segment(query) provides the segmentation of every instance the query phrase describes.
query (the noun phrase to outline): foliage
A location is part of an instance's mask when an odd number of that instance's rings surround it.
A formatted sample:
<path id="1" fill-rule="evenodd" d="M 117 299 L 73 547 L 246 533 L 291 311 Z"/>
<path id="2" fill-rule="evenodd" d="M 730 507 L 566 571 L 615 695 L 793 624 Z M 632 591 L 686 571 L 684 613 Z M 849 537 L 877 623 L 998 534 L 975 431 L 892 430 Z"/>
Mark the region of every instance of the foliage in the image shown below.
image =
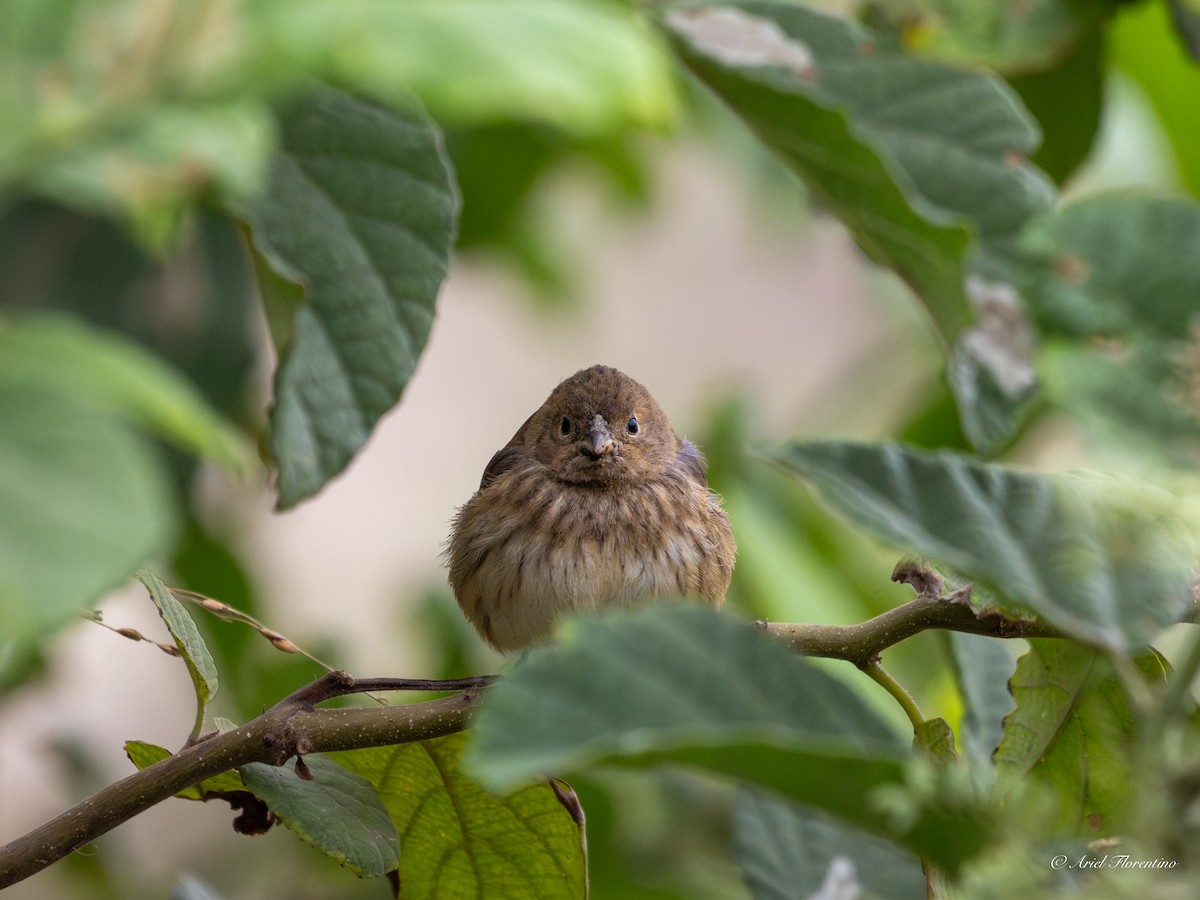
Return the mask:
<path id="1" fill-rule="evenodd" d="M 364 878 L 392 874 L 402 896 L 649 896 L 687 884 L 682 871 L 720 842 L 755 898 L 855 887 L 875 895 L 1056 896 L 1080 890 L 1167 897 L 1196 877 L 1197 718 L 1190 688 L 1200 662 L 1194 586 L 1196 554 L 1186 501 L 1200 433 L 1200 210 L 1195 201 L 1200 138 L 1183 84 L 1196 86 L 1195 14 L 1185 2 L 980 4 L 945 0 L 871 0 L 854 20 L 788 0 L 629 4 L 608 0 L 355 0 L 105 0 L 8 0 L 0 15 L 0 631 L 0 690 L 15 691 L 30 678 L 54 634 L 111 588 L 137 575 L 159 609 L 197 690 L 196 741 L 220 682 L 247 716 L 301 679 L 297 669 L 265 664 L 230 629 L 203 629 L 148 566 L 169 560 L 180 579 L 226 599 L 277 646 L 291 643 L 253 620 L 256 602 L 236 552 L 199 526 L 189 498 L 198 458 L 244 473 L 257 440 L 285 509 L 313 495 L 342 471 L 401 397 L 424 350 L 454 250 L 497 252 L 543 290 L 567 281 L 532 213 L 536 191 L 564 166 L 588 158 L 633 195 L 651 178 L 639 161 L 639 137 L 704 120 L 704 103 L 723 105 L 852 236 L 868 261 L 903 282 L 941 351 L 942 392 L 899 429 L 910 443 L 795 440 L 763 446 L 740 408 L 719 410 L 707 449 L 743 551 L 730 595 L 743 611 L 774 616 L 797 586 L 856 598 L 858 614 L 879 613 L 881 553 L 915 553 L 936 563 L 981 620 L 1052 627 L 1013 658 L 994 638 L 949 633 L 919 677 L 942 678 L 941 717 L 928 717 L 876 660 L 853 659 L 901 703 L 911 742 L 863 681 L 804 659 L 732 615 L 678 604 L 572 621 L 486 692 L 470 732 L 226 772 L 179 794 L 194 800 L 253 795 L 292 831 Z M 1109 83 L 1118 69 L 1156 112 L 1178 167 L 1179 193 L 1091 191 L 1073 178 L 1098 143 Z M 548 773 L 580 779 L 580 795 L 607 816 L 623 790 L 674 814 L 662 830 L 679 854 L 642 884 L 618 862 L 620 841 L 596 828 L 586 840 L 577 795 Z M 1138 471 L 1037 473 L 1016 467 L 1041 431 L 1068 423 L 1100 446 L 1142 453 Z M 278 357 L 268 415 L 244 400 L 258 348 L 247 322 L 259 309 Z M 169 271 L 189 282 L 190 322 L 181 330 L 144 286 Z M 148 773 L 171 753 L 130 741 L 129 757 Z M 1176 665 L 1152 647 L 1166 639 Z"/>

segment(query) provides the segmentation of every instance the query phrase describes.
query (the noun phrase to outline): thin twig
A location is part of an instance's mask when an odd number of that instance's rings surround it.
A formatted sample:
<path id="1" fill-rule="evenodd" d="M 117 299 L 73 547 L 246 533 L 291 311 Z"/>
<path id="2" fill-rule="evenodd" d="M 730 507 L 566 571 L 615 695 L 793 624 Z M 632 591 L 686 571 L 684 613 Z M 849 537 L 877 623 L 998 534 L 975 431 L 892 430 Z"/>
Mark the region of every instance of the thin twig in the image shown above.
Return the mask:
<path id="1" fill-rule="evenodd" d="M 244 624 L 253 629 L 277 649 L 283 652 L 302 655 L 328 671 L 333 672 L 335 668 L 301 647 L 284 635 L 265 625 L 253 616 L 238 609 L 224 602 L 187 589 L 168 587 L 173 595 L 180 600 L 190 602 L 225 621 Z"/>
<path id="2" fill-rule="evenodd" d="M 103 620 L 102 613 L 98 610 L 84 610 L 81 615 L 86 619 L 130 640 L 148 643 L 154 646 L 165 654 L 175 657 L 180 657 L 180 651 L 176 645 L 157 641 L 143 634 L 138 630 L 131 627 L 119 627 L 111 625 Z"/>

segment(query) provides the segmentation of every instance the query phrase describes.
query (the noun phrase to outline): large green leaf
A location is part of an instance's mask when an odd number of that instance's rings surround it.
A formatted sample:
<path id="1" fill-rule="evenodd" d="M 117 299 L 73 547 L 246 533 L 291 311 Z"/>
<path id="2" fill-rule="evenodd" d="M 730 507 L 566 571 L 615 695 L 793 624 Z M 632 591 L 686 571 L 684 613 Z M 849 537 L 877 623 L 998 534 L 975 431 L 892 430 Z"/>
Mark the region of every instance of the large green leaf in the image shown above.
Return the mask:
<path id="1" fill-rule="evenodd" d="M 494 0 L 345 0 L 277 0 L 259 5 L 254 19 L 270 54 L 283 65 L 323 71 L 340 84 L 350 85 L 389 102 L 404 101 L 408 91 L 415 92 L 438 121 L 475 123 L 509 119 L 543 121 L 578 135 L 609 133 L 630 126 L 660 126 L 670 121 L 674 111 L 674 92 L 668 66 L 655 40 L 631 12 L 605 0 L 522 0 L 513 3 Z"/>
<path id="2" fill-rule="evenodd" d="M 638 766 L 683 765 L 761 785 L 790 799 L 819 806 L 866 828 L 886 831 L 891 823 L 899 840 L 951 868 L 978 850 L 984 837 L 978 823 L 952 805 L 915 811 L 904 823 L 892 823 L 876 807 L 880 789 L 903 779 L 906 750 L 852 691 L 757 630 L 696 603 L 656 605 L 631 614 L 613 613 L 572 622 L 560 643 L 531 651 L 512 673 L 490 689 L 475 722 L 467 763 L 485 784 L 502 790 L 535 778 L 547 771 L 574 771 L 599 762 Z"/>
<path id="3" fill-rule="evenodd" d="M 815 484 L 829 503 L 858 524 L 905 549 L 940 561 L 996 595 L 995 605 L 1017 616 L 1033 612 L 1081 640 L 1116 651 L 1133 653 L 1164 627 L 1179 621 L 1190 607 L 1194 543 L 1175 517 L 1170 499 L 1152 488 L 1093 474 L 1038 475 L 980 463 L 958 454 L 918 452 L 896 445 L 815 442 L 790 444 L 774 452 L 777 459 Z"/>
<path id="4" fill-rule="evenodd" d="M 244 437 L 210 409 L 194 386 L 160 359 L 119 334 L 92 328 L 69 316 L 50 314 L 22 316 L 7 326 L 0 322 L 0 381 L 46 385 L 127 418 L 175 442 L 184 449 L 208 457 L 236 471 L 246 471 L 251 451 Z"/>
<path id="5" fill-rule="evenodd" d="M 502 797 L 489 793 L 460 771 L 459 763 L 466 736 L 462 733 L 427 741 L 339 753 L 333 758 L 374 785 L 399 833 L 402 849 L 398 872 L 403 898 L 496 897 L 580 898 L 586 894 L 586 861 L 582 830 L 545 780 Z"/>
<path id="6" fill-rule="evenodd" d="M 966 291 L 969 274 L 1005 279 L 1015 234 L 1030 215 L 1049 206 L 1055 194 L 1047 179 L 1024 161 L 1039 141 L 1036 126 L 1004 83 L 990 75 L 905 57 L 885 48 L 879 38 L 853 24 L 790 3 L 746 1 L 739 4 L 674 10 L 664 17 L 665 27 L 684 63 L 721 97 L 800 176 L 819 201 L 839 217 L 871 259 L 896 271 L 922 299 L 954 356 L 950 379 L 968 436 L 976 446 L 991 452 L 1009 439 L 1033 387 L 1028 341 L 1007 334 L 1022 315 L 1016 302 L 998 310 L 991 291 Z"/>
<path id="7" fill-rule="evenodd" d="M 400 850 L 395 829 L 376 791 L 368 781 L 321 755 L 311 755 L 304 758 L 311 780 L 304 779 L 289 765 L 277 767 L 261 763 L 251 763 L 238 770 L 247 789 L 263 800 L 280 820 L 303 840 L 363 877 L 377 877 L 394 870 L 398 863 Z"/>
<path id="8" fill-rule="evenodd" d="M 1127 698 L 1111 665 L 1099 651 L 1070 641 L 1036 640 L 1019 662 L 1010 684 L 1017 707 L 1004 719 L 1004 737 L 995 755 L 1002 792 L 1016 792 L 1023 826 L 1040 835 L 1076 834 L 1089 837 L 1122 833 L 1128 826 L 1133 794 L 1130 787 L 1137 776 L 1130 762 L 1134 725 Z M 1134 660 L 1148 681 L 1165 682 L 1166 670 L 1161 657 L 1151 651 Z M 1043 791 L 1029 790 L 1030 782 Z"/>
<path id="9" fill-rule="evenodd" d="M 1045 331 L 1070 339 L 1046 355 L 1042 368 L 1052 396 L 1112 432 L 1181 454 L 1192 453 L 1200 439 L 1200 403 L 1196 394 L 1200 360 L 1196 324 L 1200 308 L 1200 205 L 1184 201 L 1125 194 L 1098 196 L 1069 205 L 1032 223 L 1022 238 L 1026 251 L 1043 266 L 1029 282 L 1028 298 Z M 1101 338 L 1094 348 L 1082 346 L 1079 338 Z"/>
<path id="10" fill-rule="evenodd" d="M 141 438 L 114 414 L 70 393 L 28 380 L 0 378 L 0 553 L 0 670 L 16 664 L 32 645 L 104 592 L 127 580 L 137 568 L 170 548 L 175 526 L 171 499 L 158 461 Z"/>
<path id="11" fill-rule="evenodd" d="M 436 126 L 420 111 L 393 112 L 326 88 L 308 95 L 285 114 L 282 149 L 275 162 L 268 193 L 248 212 L 255 243 L 276 274 L 303 286 L 307 302 L 296 308 L 289 338 L 281 347 L 271 419 L 271 449 L 279 465 L 280 506 L 288 507 L 313 494 L 342 469 L 370 434 L 377 420 L 397 402 L 414 369 L 431 327 L 437 293 L 446 273 L 458 203 Z"/>
<path id="12" fill-rule="evenodd" d="M 742 789 L 735 796 L 733 812 L 733 855 L 755 900 L 787 900 L 818 895 L 824 885 L 841 884 L 845 889 L 852 883 L 865 893 L 837 893 L 827 890 L 822 896 L 855 896 L 886 898 L 925 898 L 925 877 L 919 860 L 892 843 L 867 832 L 847 826 L 819 810 L 786 802 L 764 791 Z"/>

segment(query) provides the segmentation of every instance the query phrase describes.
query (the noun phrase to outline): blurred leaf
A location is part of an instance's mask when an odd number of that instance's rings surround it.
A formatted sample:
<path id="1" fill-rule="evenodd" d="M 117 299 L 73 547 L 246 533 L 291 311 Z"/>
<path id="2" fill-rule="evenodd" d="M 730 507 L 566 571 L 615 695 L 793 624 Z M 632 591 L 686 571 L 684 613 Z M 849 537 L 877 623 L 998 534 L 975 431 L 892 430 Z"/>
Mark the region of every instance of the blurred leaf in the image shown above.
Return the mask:
<path id="1" fill-rule="evenodd" d="M 1109 30 L 1111 56 L 1121 71 L 1136 82 L 1152 105 L 1174 150 L 1174 157 L 1183 185 L 1195 196 L 1200 197 L 1200 155 L 1195 151 L 1200 144 L 1200 119 L 1195 114 L 1194 98 L 1200 95 L 1200 68 L 1186 51 L 1174 29 L 1166 3 L 1127 3 Z"/>
<path id="2" fill-rule="evenodd" d="M 1167 0 L 1175 27 L 1193 59 L 1200 60 L 1200 5 L 1194 0 Z"/>
<path id="3" fill-rule="evenodd" d="M 72 312 L 94 325 L 121 332 L 157 353 L 184 373 L 214 408 L 236 419 L 245 417 L 247 387 L 260 346 L 253 310 L 257 302 L 243 240 L 227 217 L 204 209 L 191 216 L 181 245 L 165 259 L 153 257 L 116 223 L 45 202 L 20 202 L 0 218 L 0 295 L 16 309 L 52 309 Z"/>
<path id="4" fill-rule="evenodd" d="M 236 472 L 246 472 L 250 451 L 244 437 L 209 408 L 192 385 L 159 359 L 118 334 L 94 329 L 66 315 L 25 315 L 6 327 L 0 323 L 0 378 L 12 383 L 26 383 L 52 386 L 61 392 L 86 399 L 98 408 L 129 417 L 192 452 L 209 457 Z"/>
<path id="5" fill-rule="evenodd" d="M 1082 641 L 1128 654 L 1140 649 L 1159 630 L 1180 620 L 1191 605 L 1192 540 L 1175 517 L 1170 499 L 1146 486 L 1085 473 L 1048 476 L 1009 470 L 950 453 L 917 452 L 897 445 L 879 446 L 829 442 L 792 443 L 774 452 L 775 458 L 818 486 L 826 502 L 863 527 L 909 551 L 941 561 L 962 576 L 996 593 L 996 606 L 1011 615 L 1035 613 Z"/>
<path id="6" fill-rule="evenodd" d="M 1132 194 L 1106 194 L 1071 203 L 1032 222 L 1021 238 L 1027 254 L 1046 262 L 1049 276 L 1038 282 L 1028 298 L 1045 330 L 1074 337 L 1087 336 L 1119 337 L 1140 332 L 1160 340 L 1185 340 L 1200 305 L 1200 256 L 1189 251 L 1200 244 L 1200 205 L 1192 202 Z"/>
<path id="7" fill-rule="evenodd" d="M 185 663 L 197 697 L 197 711 L 191 739 L 198 739 L 204 728 L 207 707 L 218 691 L 219 679 L 217 670 L 207 646 L 183 604 L 177 599 L 155 574 L 147 570 L 142 570 L 136 575 L 147 589 Z"/>
<path id="8" fill-rule="evenodd" d="M 202 801 L 207 799 L 209 795 L 218 795 L 247 790 L 237 772 L 229 771 L 204 780 L 197 784 L 178 792 L 175 796 L 184 799 Z M 127 756 L 137 769 L 141 770 L 172 755 L 167 749 L 144 741 L 131 740 L 125 742 L 124 748 Z"/>
<path id="9" fill-rule="evenodd" d="M 174 535 L 174 513 L 159 462 L 140 438 L 113 413 L 60 388 L 6 373 L 0 377 L 0 558 L 0 645 L 0 663 L 18 666 L 33 643 L 64 624 L 83 607 L 129 578 L 138 567 L 168 551 Z"/>
<path id="10" fill-rule="evenodd" d="M 438 291 L 446 272 L 458 203 L 436 127 L 421 112 L 394 113 L 328 89 L 310 94 L 285 114 L 283 148 L 276 160 L 268 194 L 248 211 L 255 243 L 276 274 L 303 286 L 308 301 L 297 309 L 289 341 L 281 347 L 272 414 L 271 449 L 279 465 L 280 507 L 288 507 L 311 495 L 342 470 L 369 435 L 377 420 L 398 401 L 428 337 Z"/>
<path id="11" fill-rule="evenodd" d="M 1061 185 L 1072 175 L 1090 154 L 1098 131 L 1103 107 L 1107 65 L 1105 32 L 1097 25 L 1083 31 L 1063 59 L 1050 68 L 1009 77 L 1009 82 L 1027 109 L 1036 119 L 1042 133 L 1042 141 L 1031 157 L 1031 162 Z"/>
<path id="12" fill-rule="evenodd" d="M 583 832 L 544 781 L 503 797 L 490 794 L 460 771 L 459 762 L 466 736 L 461 733 L 426 741 L 338 753 L 333 758 L 375 786 L 400 836 L 403 848 L 399 864 L 401 896 L 418 900 L 451 896 L 498 897 L 579 898 L 587 892 Z"/>
<path id="13" fill-rule="evenodd" d="M 1084 29 L 1095 24 L 1118 5 L 1119 0 L 1023 0 L 1019 3 L 980 3 L 975 0 L 869 0 L 868 7 L 875 22 L 885 22 L 899 30 L 907 51 L 965 65 L 982 64 L 1010 75 L 1044 70 L 1057 66 L 1078 42 Z"/>
<path id="14" fill-rule="evenodd" d="M 888 825 L 871 805 L 876 789 L 903 779 L 905 751 L 893 733 L 847 688 L 757 630 L 696 603 L 659 604 L 633 613 L 611 613 L 572 621 L 558 644 L 532 649 L 512 673 L 490 689 L 475 721 L 466 764 L 488 785 L 502 790 L 551 770 L 573 771 L 602 762 L 640 767 L 667 764 L 687 766 L 761 785 L 793 800 L 820 806 L 866 828 L 883 829 Z M 951 869 L 978 851 L 985 838 L 980 823 L 962 810 L 929 807 L 914 814 L 896 837 Z"/>
<path id="15" fill-rule="evenodd" d="M 550 123 L 578 136 L 607 133 L 633 126 L 662 126 L 674 117 L 674 96 L 671 75 L 659 47 L 631 10 L 603 0 L 522 0 L 513 3 L 494 0 L 341 0 L 273 0 L 255 8 L 255 22 L 267 47 L 263 52 L 283 66 L 322 71 L 333 80 L 389 102 L 407 106 L 411 90 L 440 122 L 474 124 L 502 119 L 526 119 Z"/>
<path id="16" fill-rule="evenodd" d="M 1200 256 L 1191 249 L 1200 246 L 1200 208 L 1195 203 L 1134 195 L 1103 195 L 1075 203 L 1032 223 L 1022 240 L 1030 256 L 1043 264 L 1026 291 L 1031 307 L 1046 332 L 1065 336 L 1072 340 L 1046 354 L 1042 366 L 1053 395 L 1061 404 L 1151 447 L 1192 453 L 1200 434 L 1200 340 L 1196 324 L 1200 306 Z M 1093 350 L 1080 345 L 1079 338 L 1095 338 Z"/>
<path id="17" fill-rule="evenodd" d="M 1010 685 L 1017 707 L 1004 719 L 1004 736 L 995 756 L 1001 791 L 1012 792 L 1028 781 L 1047 789 L 1056 802 L 1048 809 L 1034 797 L 1033 804 L 1018 812 L 1023 828 L 1041 836 L 1071 834 L 1089 837 L 1122 833 L 1131 825 L 1130 812 L 1134 794 L 1129 788 L 1138 778 L 1129 758 L 1135 726 L 1124 691 L 1111 665 L 1098 650 L 1069 641 L 1042 639 L 1030 641 L 1031 650 L 1019 660 Z M 1165 682 L 1166 671 L 1162 658 L 1151 650 L 1134 660 L 1149 682 Z"/>
<path id="18" fill-rule="evenodd" d="M 733 809 L 733 856 L 741 867 L 751 895 L 758 900 L 786 900 L 816 896 L 838 865 L 865 893 L 830 893 L 837 897 L 925 898 L 925 877 L 918 859 L 889 841 L 844 824 L 819 810 L 790 803 L 761 790 L 738 790 Z"/>
<path id="19" fill-rule="evenodd" d="M 0 79 L 0 118 L 6 126 L 0 138 L 0 195 L 35 192 L 74 206 L 126 219 L 146 245 L 160 250 L 174 239 L 186 208 L 206 194 L 235 202 L 260 190 L 273 135 L 269 110 L 258 97 L 258 84 L 245 67 L 256 55 L 245 45 L 244 20 L 230 4 L 171 3 L 157 8 L 151 16 L 144 0 L 114 0 L 101 4 L 69 2 L 48 6 L 33 0 L 12 0 L 0 5 L 0 34 L 4 34 L 4 78 Z"/>
<path id="20" fill-rule="evenodd" d="M 152 250 L 162 251 L 177 240 L 185 211 L 206 193 L 235 204 L 259 194 L 265 182 L 274 133 L 268 109 L 258 100 L 247 96 L 229 101 L 189 105 L 162 103 L 100 141 L 84 139 L 63 147 L 47 157 L 25 185 L 38 193 L 74 207 L 128 219 L 139 240 Z M 113 110 L 106 111 L 118 122 L 125 117 Z"/>
<path id="21" fill-rule="evenodd" d="M 667 790 L 661 773 L 609 770 L 595 777 L 575 776 L 571 782 L 586 813 L 586 840 L 589 900 L 678 900 L 682 892 L 675 888 L 679 881 L 690 876 L 704 878 L 695 854 L 703 854 L 702 859 L 711 859 L 712 851 L 708 845 L 696 848 L 709 821 L 697 816 L 693 805 L 663 802 Z"/>
<path id="22" fill-rule="evenodd" d="M 993 310 L 967 295 L 967 276 L 973 272 L 1005 279 L 1014 236 L 1028 217 L 1051 204 L 1055 192 L 1044 176 L 1024 161 L 1039 141 L 1036 126 L 1004 83 L 992 76 L 901 56 L 882 48 L 877 38 L 853 24 L 788 3 L 745 2 L 736 7 L 691 8 L 667 13 L 665 25 L 682 60 L 803 178 L 813 194 L 843 222 L 869 257 L 899 274 L 923 301 L 952 353 L 951 381 L 967 435 L 977 447 L 992 453 L 1010 438 L 1033 388 L 1032 373 L 1020 347 L 995 329 Z M 1015 303 L 1009 315 L 1020 320 L 1020 308 Z"/>
<path id="23" fill-rule="evenodd" d="M 633 141 L 622 135 L 582 139 L 558 127 L 537 121 L 506 119 L 447 129 L 446 141 L 463 201 L 456 252 L 499 254 L 517 269 L 547 308 L 562 307 L 578 297 L 580 279 L 574 262 L 588 250 L 547 220 L 542 188 L 555 175 L 585 170 L 588 187 L 606 187 L 605 197 L 632 204 L 647 200 L 647 167 Z"/>
<path id="24" fill-rule="evenodd" d="M 945 636 L 951 649 L 952 666 L 964 709 L 962 722 L 959 732 L 961 749 L 969 765 L 974 783 L 982 790 L 989 788 L 996 775 L 992 756 L 1003 735 L 1003 719 L 1014 703 L 1007 687 L 1016 662 L 1000 641 L 984 636 L 950 632 Z"/>
<path id="25" fill-rule="evenodd" d="M 277 767 L 261 763 L 252 763 L 240 768 L 239 772 L 246 787 L 267 804 L 273 814 L 303 840 L 362 877 L 377 877 L 394 870 L 398 865 L 400 849 L 396 831 L 374 787 L 363 778 L 320 754 L 303 757 L 313 780 L 302 780 L 292 766 Z"/>

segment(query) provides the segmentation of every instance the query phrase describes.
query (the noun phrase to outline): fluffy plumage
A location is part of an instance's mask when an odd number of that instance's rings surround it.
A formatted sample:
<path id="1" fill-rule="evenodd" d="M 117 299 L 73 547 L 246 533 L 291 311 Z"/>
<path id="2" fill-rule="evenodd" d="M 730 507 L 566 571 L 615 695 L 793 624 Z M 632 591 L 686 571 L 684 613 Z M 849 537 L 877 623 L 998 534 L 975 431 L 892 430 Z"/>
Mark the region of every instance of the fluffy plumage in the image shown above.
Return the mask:
<path id="1" fill-rule="evenodd" d="M 448 549 L 450 581 L 464 614 L 489 644 L 502 651 L 520 650 L 547 637 L 560 613 L 632 605 L 660 596 L 696 596 L 716 605 L 722 602 L 733 570 L 735 545 L 726 514 L 708 488 L 703 457 L 691 443 L 678 437 L 656 401 L 643 386 L 614 368 L 594 365 L 563 381 L 486 466 L 479 489 L 456 515 Z"/>

